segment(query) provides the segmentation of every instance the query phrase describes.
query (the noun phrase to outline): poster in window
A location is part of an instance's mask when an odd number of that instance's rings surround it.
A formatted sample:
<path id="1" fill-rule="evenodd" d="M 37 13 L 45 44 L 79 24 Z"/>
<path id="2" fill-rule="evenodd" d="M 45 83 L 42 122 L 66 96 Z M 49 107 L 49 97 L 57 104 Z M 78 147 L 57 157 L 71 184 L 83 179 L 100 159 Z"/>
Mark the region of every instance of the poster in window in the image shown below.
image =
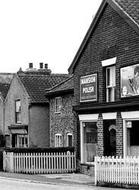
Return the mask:
<path id="1" fill-rule="evenodd" d="M 80 102 L 95 101 L 97 101 L 97 74 L 94 74 L 90 75 L 84 76 L 80 78 Z"/>
<path id="2" fill-rule="evenodd" d="M 121 97 L 126 97 L 135 96 L 139 95 L 139 64 L 134 64 L 136 65 L 133 65 L 121 68 Z"/>

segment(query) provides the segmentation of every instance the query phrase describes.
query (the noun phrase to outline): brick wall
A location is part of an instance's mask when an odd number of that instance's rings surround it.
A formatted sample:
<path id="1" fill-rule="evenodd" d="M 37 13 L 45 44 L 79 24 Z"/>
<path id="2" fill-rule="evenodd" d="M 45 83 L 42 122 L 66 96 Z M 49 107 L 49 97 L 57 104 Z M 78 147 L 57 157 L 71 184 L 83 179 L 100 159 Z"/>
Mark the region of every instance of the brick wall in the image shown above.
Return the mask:
<path id="1" fill-rule="evenodd" d="M 69 94 L 70 95 L 65 95 L 61 96 L 62 98 L 62 105 L 61 112 L 59 113 L 55 113 L 55 98 L 51 98 L 50 101 L 50 146 L 53 147 L 55 146 L 55 134 L 58 133 L 62 134 L 62 146 L 67 146 L 67 139 L 66 137 L 67 133 L 72 133 L 73 135 L 73 146 L 77 145 L 76 144 L 76 140 L 75 135 L 76 134 L 74 114 L 72 111 L 72 106 L 74 102 L 74 100 L 73 95 Z"/>
<path id="2" fill-rule="evenodd" d="M 123 119 L 121 118 L 121 114 L 119 111 L 117 114 L 116 127 L 117 125 L 116 136 L 116 155 L 119 156 L 123 155 Z"/>
<path id="3" fill-rule="evenodd" d="M 105 102 L 105 89 L 104 87 L 105 83 L 103 69 L 101 65 L 101 61 L 110 58 L 117 56 L 116 69 L 116 101 L 122 100 L 120 98 L 120 68 L 129 65 L 137 63 L 139 59 L 139 37 L 136 33 L 126 22 L 122 17 L 120 17 L 118 13 L 113 10 L 110 6 L 107 6 L 102 14 L 100 19 L 88 42 L 76 64 L 76 68 L 75 66 L 74 71 L 75 92 L 76 104 L 79 104 L 79 87 L 80 89 L 79 81 L 79 77 L 81 76 L 88 75 L 94 73 L 98 73 L 98 87 L 99 91 L 98 100 L 101 104 L 101 102 Z"/>
<path id="4" fill-rule="evenodd" d="M 103 156 L 104 149 L 103 134 L 103 128 L 104 130 L 103 125 L 103 121 L 102 114 L 99 114 L 99 117 L 97 123 L 97 145 L 98 143 L 97 150 L 97 155 L 99 156 Z"/>

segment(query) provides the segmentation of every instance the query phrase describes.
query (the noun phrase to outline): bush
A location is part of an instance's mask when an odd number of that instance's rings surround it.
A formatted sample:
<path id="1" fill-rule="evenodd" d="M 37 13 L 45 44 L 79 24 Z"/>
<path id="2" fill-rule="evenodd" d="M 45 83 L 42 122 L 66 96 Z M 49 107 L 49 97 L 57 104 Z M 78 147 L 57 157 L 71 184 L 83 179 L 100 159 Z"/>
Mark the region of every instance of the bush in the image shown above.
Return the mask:
<path id="1" fill-rule="evenodd" d="M 55 153 L 64 152 L 68 152 L 66 151 L 74 152 L 74 147 L 57 147 L 51 148 L 53 147 L 47 148 L 40 148 L 32 147 L 30 148 L 4 148 L 4 151 L 8 152 L 21 153 L 38 153 L 36 152 L 44 153 L 48 153 L 57 152 Z"/>

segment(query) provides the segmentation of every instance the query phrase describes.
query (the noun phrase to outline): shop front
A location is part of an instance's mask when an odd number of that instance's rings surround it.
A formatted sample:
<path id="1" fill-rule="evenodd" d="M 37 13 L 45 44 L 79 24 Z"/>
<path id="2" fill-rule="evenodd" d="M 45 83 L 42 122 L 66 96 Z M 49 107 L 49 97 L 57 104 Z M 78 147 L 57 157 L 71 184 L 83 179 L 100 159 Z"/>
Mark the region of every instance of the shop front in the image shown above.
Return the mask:
<path id="1" fill-rule="evenodd" d="M 139 111 L 130 111 L 128 112 L 123 112 L 121 113 L 123 120 L 123 146 L 124 152 L 123 150 L 124 156 L 139 156 Z"/>
<path id="2" fill-rule="evenodd" d="M 81 171 L 85 173 L 87 169 L 90 173 L 90 169 L 94 168 L 94 160 L 95 156 L 119 156 L 123 157 L 130 156 L 139 156 L 139 136 L 138 138 L 139 132 L 139 111 L 126 111 L 127 107 L 122 107 L 123 111 L 119 111 L 119 107 L 117 108 L 115 103 L 115 108 L 116 112 L 110 112 L 91 114 L 79 114 L 80 128 L 80 155 Z"/>

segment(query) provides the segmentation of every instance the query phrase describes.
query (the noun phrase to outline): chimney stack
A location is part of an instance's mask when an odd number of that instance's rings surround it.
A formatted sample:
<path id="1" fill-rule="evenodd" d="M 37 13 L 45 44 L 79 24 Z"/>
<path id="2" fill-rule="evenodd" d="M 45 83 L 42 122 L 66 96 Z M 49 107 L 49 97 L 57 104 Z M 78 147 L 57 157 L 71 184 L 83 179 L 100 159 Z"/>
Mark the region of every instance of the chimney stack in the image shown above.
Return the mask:
<path id="1" fill-rule="evenodd" d="M 41 62 L 40 65 L 40 69 L 43 69 L 43 62 Z"/>
<path id="2" fill-rule="evenodd" d="M 33 63 L 29 63 L 29 69 L 32 69 L 33 67 Z"/>

